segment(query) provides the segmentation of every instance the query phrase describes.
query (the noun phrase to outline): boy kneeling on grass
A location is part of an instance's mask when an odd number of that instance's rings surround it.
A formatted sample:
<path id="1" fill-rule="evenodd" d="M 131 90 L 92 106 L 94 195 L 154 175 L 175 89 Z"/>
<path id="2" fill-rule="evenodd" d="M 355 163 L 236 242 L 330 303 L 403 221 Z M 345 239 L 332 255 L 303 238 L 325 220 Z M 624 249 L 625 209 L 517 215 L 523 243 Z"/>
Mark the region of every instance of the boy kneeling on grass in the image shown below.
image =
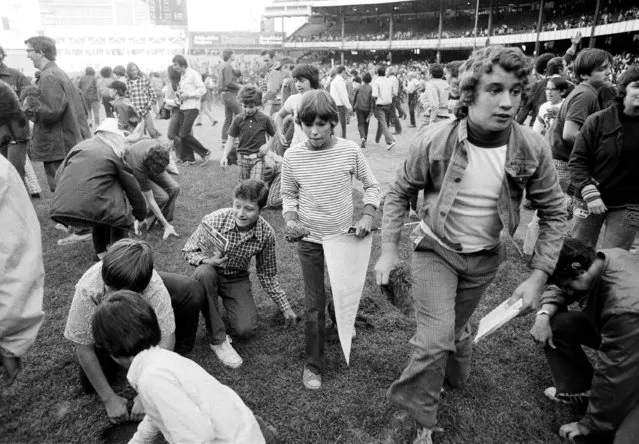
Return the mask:
<path id="1" fill-rule="evenodd" d="M 597 443 L 629 444 L 638 442 L 639 424 L 639 262 L 634 254 L 619 248 L 596 251 L 576 239 L 566 237 L 554 272 L 549 281 L 553 283 L 542 295 L 541 307 L 531 332 L 534 340 L 544 345 L 544 351 L 556 386 L 547 388 L 543 393 L 551 400 L 571 405 L 587 406 L 586 412 L 579 421 L 562 425 L 559 431 L 560 437 L 573 440 L 581 436 L 589 436 L 584 442 Z M 590 361 L 581 346 L 596 350 L 595 362 Z M 568 310 L 568 305 L 578 301 L 582 310 Z"/>
<path id="2" fill-rule="evenodd" d="M 259 180 L 248 179 L 236 186 L 233 191 L 233 207 L 216 210 L 203 218 L 202 222 L 188 240 L 182 251 L 189 264 L 196 267 L 194 277 L 204 289 L 206 295 L 202 310 L 207 330 L 211 337 L 210 347 L 225 366 L 232 368 L 241 367 L 243 360 L 233 347 L 218 309 L 217 298 L 221 297 L 228 316 L 229 333 L 237 339 L 248 339 L 253 336 L 257 328 L 257 308 L 253 298 L 249 270 L 252 257 L 256 257 L 256 274 L 264 290 L 277 305 L 284 315 L 286 326 L 294 326 L 298 319 L 278 281 L 274 230 L 260 214 L 267 202 L 269 190 L 265 183 Z M 226 251 L 210 251 L 207 246 L 208 232 L 211 228 L 228 241 Z"/>
<path id="3" fill-rule="evenodd" d="M 92 321 L 92 331 L 98 347 L 102 348 L 119 364 L 128 369 L 127 378 L 142 400 L 146 415 L 129 443 L 152 443 L 159 431 L 168 442 L 258 444 L 279 442 L 279 438 L 274 428 L 261 424 L 237 394 L 208 373 L 196 363 L 173 352 L 159 347 L 162 335 L 155 311 L 139 294 L 129 290 L 122 290 L 113 293 L 98 306 Z"/>
<path id="4" fill-rule="evenodd" d="M 263 164 L 262 159 L 268 153 L 267 136 L 272 137 L 276 134 L 271 118 L 258 109 L 262 104 L 262 92 L 253 85 L 246 85 L 239 91 L 239 98 L 242 104 L 243 112 L 234 118 L 228 132 L 228 137 L 220 163 L 223 168 L 228 167 L 228 157 L 234 145 L 235 140 L 239 138 L 238 150 L 239 180 L 252 179 L 262 180 Z"/>

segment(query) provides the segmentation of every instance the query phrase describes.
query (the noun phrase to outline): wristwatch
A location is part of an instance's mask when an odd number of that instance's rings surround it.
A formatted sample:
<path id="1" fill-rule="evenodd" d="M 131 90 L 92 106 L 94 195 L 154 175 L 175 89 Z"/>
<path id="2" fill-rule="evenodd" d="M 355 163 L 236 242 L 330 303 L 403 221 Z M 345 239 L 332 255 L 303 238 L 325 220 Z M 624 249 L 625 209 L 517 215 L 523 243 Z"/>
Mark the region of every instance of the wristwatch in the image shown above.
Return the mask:
<path id="1" fill-rule="evenodd" d="M 545 309 L 541 309 L 536 313 L 536 317 L 537 316 L 544 314 L 550 316 L 548 317 L 552 317 L 552 314 L 547 310 Z"/>

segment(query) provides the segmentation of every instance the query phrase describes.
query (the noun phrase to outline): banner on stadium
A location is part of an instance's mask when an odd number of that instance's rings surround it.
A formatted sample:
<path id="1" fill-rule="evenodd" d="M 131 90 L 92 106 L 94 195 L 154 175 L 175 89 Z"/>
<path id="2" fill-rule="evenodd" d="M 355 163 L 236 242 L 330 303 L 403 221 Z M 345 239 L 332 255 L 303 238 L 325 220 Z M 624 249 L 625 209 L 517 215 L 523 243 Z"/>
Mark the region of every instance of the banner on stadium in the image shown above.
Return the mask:
<path id="1" fill-rule="evenodd" d="M 190 33 L 192 48 L 205 49 L 216 49 L 228 47 L 239 47 L 244 48 L 249 47 L 277 47 L 282 46 L 284 39 L 284 33 L 269 33 L 247 32 L 197 32 L 195 33 Z"/>
<path id="2" fill-rule="evenodd" d="M 349 364 L 351 346 L 358 308 L 365 282 L 371 251 L 373 235 L 369 235 L 362 239 L 350 234 L 340 234 L 324 237 L 322 241 L 326 264 L 331 285 L 339 338 L 347 364 Z"/>

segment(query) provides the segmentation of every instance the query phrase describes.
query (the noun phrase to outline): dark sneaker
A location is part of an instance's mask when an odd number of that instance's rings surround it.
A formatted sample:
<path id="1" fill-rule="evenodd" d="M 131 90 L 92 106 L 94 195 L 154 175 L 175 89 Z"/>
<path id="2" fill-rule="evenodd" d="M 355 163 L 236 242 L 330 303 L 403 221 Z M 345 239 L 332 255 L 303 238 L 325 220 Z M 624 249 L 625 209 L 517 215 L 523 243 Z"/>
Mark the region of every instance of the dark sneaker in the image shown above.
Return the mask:
<path id="1" fill-rule="evenodd" d="M 389 150 L 391 150 L 396 145 L 396 141 L 394 141 L 390 144 L 388 144 L 386 149 Z"/>
<path id="2" fill-rule="evenodd" d="M 361 138 L 361 148 L 366 148 L 366 140 L 365 138 Z"/>

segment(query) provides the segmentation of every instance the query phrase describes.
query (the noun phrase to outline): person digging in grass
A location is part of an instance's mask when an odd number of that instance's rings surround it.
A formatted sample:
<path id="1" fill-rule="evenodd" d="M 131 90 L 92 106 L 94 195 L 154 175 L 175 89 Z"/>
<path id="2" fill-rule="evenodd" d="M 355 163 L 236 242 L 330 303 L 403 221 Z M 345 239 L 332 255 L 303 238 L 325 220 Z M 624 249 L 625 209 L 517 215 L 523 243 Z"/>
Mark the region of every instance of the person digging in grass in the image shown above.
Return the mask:
<path id="1" fill-rule="evenodd" d="M 361 149 L 355 142 L 335 137 L 333 131 L 339 120 L 337 105 L 329 94 L 322 90 L 311 90 L 303 94 L 296 120 L 301 126 L 308 140 L 291 147 L 286 151 L 282 168 L 281 193 L 283 200 L 283 214 L 286 221 L 287 241 L 299 241 L 298 249 L 305 290 L 306 328 L 306 362 L 303 374 L 303 384 L 307 389 L 316 390 L 321 388 L 325 359 L 324 355 L 326 299 L 324 279 L 325 269 L 322 237 L 345 232 L 353 223 L 353 210 L 352 183 L 353 177 L 362 182 L 364 189 L 364 214 L 355 225 L 357 237 L 365 237 L 371 231 L 373 218 L 380 201 L 380 187 Z"/>
<path id="2" fill-rule="evenodd" d="M 244 361 L 233 347 L 225 325 L 218 310 L 217 297 L 221 297 L 228 316 L 229 334 L 235 338 L 245 340 L 253 336 L 257 328 L 257 309 L 252 293 L 249 268 L 252 257 L 256 257 L 256 273 L 262 287 L 283 313 L 286 327 L 294 326 L 298 319 L 278 281 L 274 230 L 260 214 L 267 202 L 269 190 L 265 183 L 259 180 L 249 179 L 241 182 L 233 189 L 233 207 L 216 210 L 203 218 L 202 222 L 188 240 L 181 251 L 189 264 L 196 267 L 194 277 L 204 289 L 206 296 L 202 309 L 207 330 L 211 338 L 210 347 L 222 363 L 231 368 L 239 368 Z M 213 252 L 208 246 L 211 228 L 228 241 L 225 252 L 216 247 Z"/>
<path id="3" fill-rule="evenodd" d="M 257 418 L 234 391 L 221 383 L 193 361 L 160 347 L 163 335 L 155 311 L 141 295 L 129 290 L 121 290 L 113 293 L 98 306 L 92 320 L 92 330 L 97 346 L 104 350 L 115 362 L 127 369 L 127 379 L 138 394 L 146 414 L 129 444 L 153 443 L 159 431 L 169 443 L 200 443 L 275 444 L 279 442 L 277 431 Z"/>
<path id="4" fill-rule="evenodd" d="M 531 332 L 534 340 L 544 345 L 544 351 L 556 386 L 545 390 L 545 395 L 554 401 L 587 406 L 585 414 L 579 421 L 565 424 L 559 430 L 560 437 L 574 440 L 580 436 L 590 436 L 593 443 L 635 444 L 639 435 L 639 308 L 639 262 L 636 255 L 619 248 L 604 249 L 597 252 L 576 239 L 566 237 L 555 271 L 550 280 L 553 284 L 542 295 L 542 305 Z M 593 366 L 583 350 L 582 344 L 598 351 Z M 567 306 L 578 301 L 582 310 L 568 311 Z"/>
<path id="5" fill-rule="evenodd" d="M 44 315 L 42 309 L 44 274 L 40 225 L 36 214 L 20 175 L 8 160 L 0 156 L 0 201 L 0 224 L 3 234 L 2 247 L 0 251 L 0 323 L 0 389 L 12 385 L 21 369 L 21 357 L 25 355 L 34 342 L 41 326 Z"/>
<path id="6" fill-rule="evenodd" d="M 150 229 L 154 222 L 158 221 L 164 229 L 163 240 L 168 239 L 171 235 L 178 236 L 172 224 L 176 201 L 180 191 L 180 186 L 166 170 L 170 160 L 169 150 L 156 139 L 144 139 L 133 144 L 124 156 L 125 162 L 130 166 L 139 185 L 149 210 L 149 214 L 143 223 L 145 229 Z"/>
<path id="7" fill-rule="evenodd" d="M 522 315 L 538 306 L 542 289 L 555 267 L 565 230 L 566 212 L 563 197 L 549 147 L 542 137 L 513 122 L 531 71 L 530 62 L 520 49 L 491 46 L 474 52 L 460 70 L 462 105 L 455 120 L 449 119 L 430 126 L 428 131 L 420 133 L 410 146 L 408 156 L 386 194 L 382 227 L 382 253 L 375 267 L 377 284 L 387 286 L 390 274 L 399 262 L 398 249 L 403 223 L 411 199 L 424 189 L 424 207 L 420 212 L 423 219 L 410 235 L 414 249 L 412 258 L 413 296 L 417 325 L 416 332 L 410 342 L 413 347 L 412 358 L 399 379 L 390 386 L 386 396 L 391 403 L 407 411 L 418 425 L 414 444 L 430 444 L 437 421 L 440 393 L 445 380 L 453 387 L 463 385 L 469 376 L 472 338 L 469 321 L 485 290 L 494 278 L 503 257 L 500 235 L 503 228 L 510 241 L 519 224 L 519 210 L 524 190 L 542 218 L 542 229 L 531 260 L 532 274 L 514 292 L 512 301 L 523 298 Z"/>
<path id="8" fill-rule="evenodd" d="M 158 344 L 163 348 L 173 350 L 180 354 L 187 354 L 193 347 L 197 332 L 199 313 L 204 297 L 203 288 L 193 279 L 179 274 L 155 271 L 151 249 L 148 243 L 132 239 L 123 239 L 112 245 L 106 253 L 103 260 L 86 271 L 76 285 L 64 333 L 65 338 L 72 343 L 79 361 L 81 388 L 86 393 L 96 392 L 104 404 L 109 420 L 113 423 L 141 420 L 144 412 L 140 399 L 136 397 L 130 415 L 127 408 L 127 400 L 117 395 L 111 386 L 117 375 L 117 367 L 106 352 L 97 345 L 91 327 L 91 320 L 101 302 L 111 293 L 118 290 L 130 290 L 140 294 L 142 298 L 150 304 L 160 325 L 161 337 Z"/>

